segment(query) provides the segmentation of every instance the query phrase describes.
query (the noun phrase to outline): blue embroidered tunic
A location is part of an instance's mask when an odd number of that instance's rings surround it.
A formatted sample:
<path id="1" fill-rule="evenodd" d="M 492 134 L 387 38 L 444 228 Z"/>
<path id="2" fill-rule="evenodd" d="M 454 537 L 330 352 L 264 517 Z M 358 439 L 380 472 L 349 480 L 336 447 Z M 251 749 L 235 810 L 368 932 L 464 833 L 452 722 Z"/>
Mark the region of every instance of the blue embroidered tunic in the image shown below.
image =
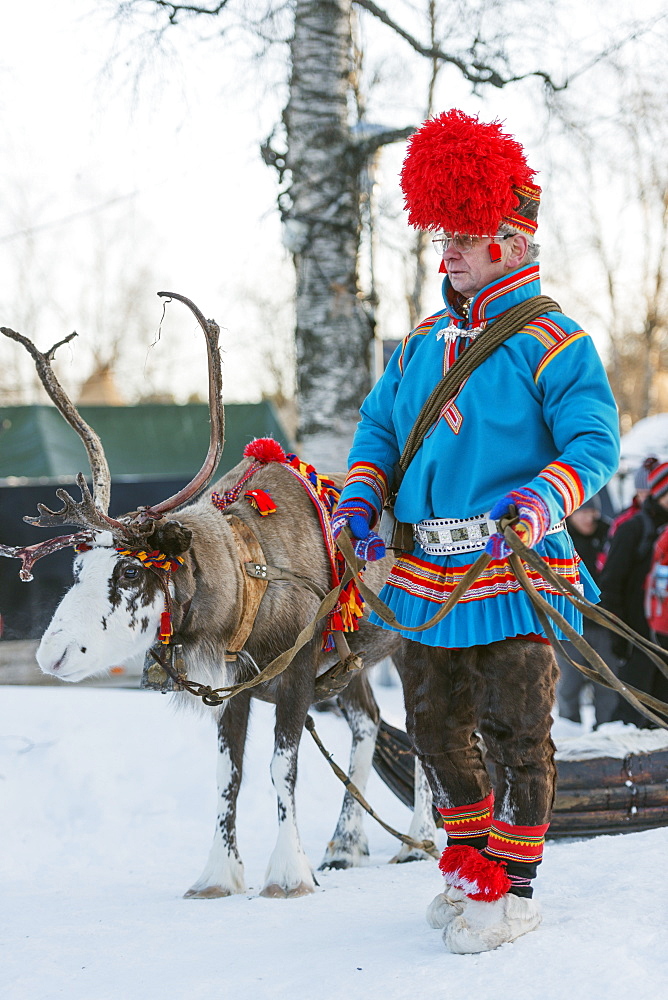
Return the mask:
<path id="1" fill-rule="evenodd" d="M 617 468 L 619 456 L 618 413 L 602 363 L 589 336 L 572 320 L 558 312 L 546 313 L 502 344 L 460 387 L 426 437 L 404 476 L 396 499 L 395 514 L 399 520 L 415 523 L 430 518 L 464 518 L 487 513 L 495 502 L 516 488 L 529 487 L 545 499 L 554 525 L 601 489 Z M 470 301 L 467 316 L 462 297 L 444 279 L 443 291 L 446 308 L 423 321 L 396 349 L 384 374 L 364 402 L 349 458 L 349 471 L 340 502 L 362 497 L 379 513 L 390 491 L 396 462 L 426 398 L 471 340 L 464 334 L 477 331 L 512 306 L 540 292 L 539 266 L 530 264 L 485 287 Z M 492 561 L 478 581 L 439 624 L 421 633 L 402 633 L 415 641 L 451 648 L 483 644 L 518 635 L 545 635 L 531 605 L 505 559 Z M 430 556 L 416 543 L 412 552 L 398 557 L 381 595 L 403 625 L 423 624 L 433 615 L 480 553 Z M 578 557 L 566 530 L 547 536 L 536 548 L 552 568 L 575 584 L 581 584 L 588 599 L 597 600 L 598 590 Z M 529 571 L 533 583 L 575 628 L 581 631 L 581 616 L 536 573 Z M 376 615 L 370 621 L 389 629 Z"/>

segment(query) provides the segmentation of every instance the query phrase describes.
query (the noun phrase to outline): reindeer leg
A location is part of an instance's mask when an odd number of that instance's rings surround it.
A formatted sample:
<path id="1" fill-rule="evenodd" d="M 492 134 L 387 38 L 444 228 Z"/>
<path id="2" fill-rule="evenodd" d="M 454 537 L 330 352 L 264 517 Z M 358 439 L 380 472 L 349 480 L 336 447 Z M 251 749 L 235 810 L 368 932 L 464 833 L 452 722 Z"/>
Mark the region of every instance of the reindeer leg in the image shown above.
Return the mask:
<path id="1" fill-rule="evenodd" d="M 430 787 L 420 761 L 416 757 L 415 761 L 414 784 L 414 810 L 408 834 L 411 838 L 418 841 L 429 840 L 436 842 L 437 830 L 432 807 L 433 799 Z M 401 863 L 419 860 L 433 860 L 432 856 L 424 851 L 403 845 L 398 853 L 392 858 L 390 863 Z"/>
<path id="2" fill-rule="evenodd" d="M 355 676 L 337 700 L 351 730 L 352 738 L 349 772 L 352 782 L 364 793 L 372 764 L 373 756 L 379 725 L 379 709 L 366 676 L 360 673 Z M 346 791 L 335 831 L 327 849 L 319 870 L 344 869 L 361 865 L 363 858 L 368 856 L 368 843 L 363 828 L 364 811 L 354 798 Z"/>
<path id="3" fill-rule="evenodd" d="M 277 795 L 278 815 L 278 834 L 276 844 L 268 865 L 261 896 L 273 898 L 289 898 L 301 896 L 314 892 L 316 885 L 310 865 L 302 847 L 297 826 L 294 793 L 299 745 L 307 713 L 313 699 L 315 670 L 314 655 L 310 644 L 295 659 L 288 670 L 280 677 L 276 697 L 276 718 L 274 751 L 271 764 L 271 778 Z"/>
<path id="4" fill-rule="evenodd" d="M 238 852 L 236 837 L 236 804 L 242 776 L 243 753 L 247 731 L 250 703 L 250 695 L 242 693 L 231 700 L 222 712 L 218 724 L 218 746 L 217 779 L 219 806 L 213 843 L 207 863 L 201 876 L 185 894 L 185 898 L 217 898 L 245 892 L 245 885 L 243 864 Z"/>

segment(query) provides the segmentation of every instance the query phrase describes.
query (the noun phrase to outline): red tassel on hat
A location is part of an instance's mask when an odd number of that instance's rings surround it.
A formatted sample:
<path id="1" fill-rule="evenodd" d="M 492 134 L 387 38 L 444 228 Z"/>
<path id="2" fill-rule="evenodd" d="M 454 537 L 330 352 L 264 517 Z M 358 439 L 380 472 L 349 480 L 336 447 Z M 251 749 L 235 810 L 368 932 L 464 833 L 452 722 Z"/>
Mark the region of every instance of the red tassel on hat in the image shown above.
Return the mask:
<path id="1" fill-rule="evenodd" d="M 488 248 L 490 261 L 494 263 L 501 261 L 502 253 L 501 248 L 499 244 L 495 242 L 491 242 Z"/>
<path id="2" fill-rule="evenodd" d="M 535 173 L 528 165 L 522 146 L 511 135 L 502 132 L 502 122 L 483 123 L 455 108 L 426 121 L 410 138 L 401 174 L 401 181 L 410 226 L 426 230 L 441 230 L 479 235 L 494 234 L 502 220 L 507 219 L 525 231 L 534 232 L 540 189 L 532 183 Z M 525 195 L 532 207 L 522 206 Z"/>
<path id="3" fill-rule="evenodd" d="M 441 260 L 439 268 L 439 273 L 447 273 L 447 269 L 443 258 L 441 258 Z"/>

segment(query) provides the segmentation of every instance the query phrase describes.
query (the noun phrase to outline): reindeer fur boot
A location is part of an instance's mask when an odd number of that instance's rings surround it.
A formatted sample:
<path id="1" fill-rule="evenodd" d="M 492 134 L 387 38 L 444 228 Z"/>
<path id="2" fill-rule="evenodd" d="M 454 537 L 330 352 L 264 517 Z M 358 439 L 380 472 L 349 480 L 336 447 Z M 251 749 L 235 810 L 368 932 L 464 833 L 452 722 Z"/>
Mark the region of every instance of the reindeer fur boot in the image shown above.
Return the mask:
<path id="1" fill-rule="evenodd" d="M 468 845 L 448 845 L 438 864 L 446 880 L 446 890 L 431 903 L 427 919 L 434 926 L 442 926 L 445 946 L 452 953 L 464 954 L 489 951 L 536 928 L 541 920 L 539 909 L 532 898 L 522 897 L 510 893 L 511 883 L 505 866 Z M 449 920 L 446 916 L 446 907 L 453 912 Z"/>
<path id="2" fill-rule="evenodd" d="M 426 915 L 427 924 L 434 929 L 444 929 L 450 922 L 463 913 L 468 898 L 463 891 L 455 887 L 446 885 L 445 890 L 435 896 L 427 908 Z"/>
<path id="3" fill-rule="evenodd" d="M 444 930 L 443 939 L 447 950 L 456 954 L 478 953 L 495 949 L 501 945 L 512 941 L 524 934 L 535 929 L 541 921 L 540 909 L 534 899 L 508 893 L 499 899 L 489 902 L 470 900 L 466 903 L 463 912 L 448 923 Z"/>

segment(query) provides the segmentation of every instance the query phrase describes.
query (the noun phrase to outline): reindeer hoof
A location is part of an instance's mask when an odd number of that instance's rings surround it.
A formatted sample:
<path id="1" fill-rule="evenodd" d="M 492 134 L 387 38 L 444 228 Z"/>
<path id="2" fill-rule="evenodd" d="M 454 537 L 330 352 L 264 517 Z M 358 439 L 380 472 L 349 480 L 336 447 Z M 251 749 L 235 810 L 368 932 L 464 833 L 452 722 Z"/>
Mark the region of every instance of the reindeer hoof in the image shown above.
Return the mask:
<path id="1" fill-rule="evenodd" d="M 422 851 L 417 851 L 407 854 L 403 854 L 400 852 L 392 858 L 390 860 L 389 864 L 400 864 L 417 861 L 431 860 L 430 855 Z"/>
<path id="2" fill-rule="evenodd" d="M 227 897 L 233 895 L 230 891 L 220 886 L 211 886 L 198 890 L 194 888 L 189 889 L 182 898 L 210 899 Z"/>
<path id="3" fill-rule="evenodd" d="M 287 889 L 275 883 L 270 884 L 264 887 L 260 893 L 261 896 L 267 898 L 295 898 L 311 894 L 315 891 L 313 887 L 301 881 L 297 886 Z"/>
<path id="4" fill-rule="evenodd" d="M 330 860 L 326 860 L 322 862 L 318 869 L 319 871 L 338 870 L 346 870 L 355 867 L 351 859 L 332 859 Z"/>

